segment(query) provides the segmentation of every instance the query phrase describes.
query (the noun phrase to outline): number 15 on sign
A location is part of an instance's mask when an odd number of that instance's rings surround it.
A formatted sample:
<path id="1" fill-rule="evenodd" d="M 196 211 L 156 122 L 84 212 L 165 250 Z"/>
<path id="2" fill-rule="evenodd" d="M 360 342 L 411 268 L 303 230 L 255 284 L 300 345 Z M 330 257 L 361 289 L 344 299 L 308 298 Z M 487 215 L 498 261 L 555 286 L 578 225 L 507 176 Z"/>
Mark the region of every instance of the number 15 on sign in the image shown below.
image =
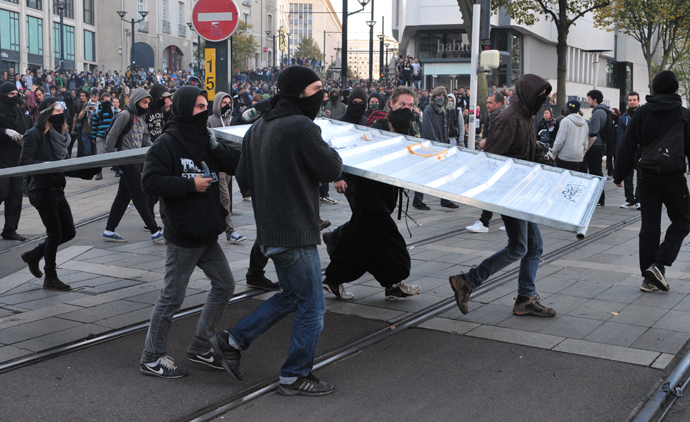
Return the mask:
<path id="1" fill-rule="evenodd" d="M 216 48 L 206 48 L 205 50 L 206 80 L 205 87 L 207 92 L 209 101 L 213 101 L 215 98 L 217 81 L 216 80 Z"/>

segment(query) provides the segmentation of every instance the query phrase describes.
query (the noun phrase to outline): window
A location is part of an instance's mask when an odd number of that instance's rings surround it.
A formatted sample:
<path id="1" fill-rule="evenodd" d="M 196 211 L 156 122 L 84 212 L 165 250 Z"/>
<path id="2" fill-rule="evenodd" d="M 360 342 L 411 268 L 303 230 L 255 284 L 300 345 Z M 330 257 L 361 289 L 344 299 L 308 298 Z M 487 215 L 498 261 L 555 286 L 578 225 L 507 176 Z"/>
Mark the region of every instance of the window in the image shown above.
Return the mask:
<path id="1" fill-rule="evenodd" d="M 244 23 L 249 24 L 250 15 L 247 13 L 243 13 L 243 17 L 242 19 Z"/>
<path id="2" fill-rule="evenodd" d="M 60 24 L 54 21 L 53 26 L 54 51 L 56 58 L 61 58 L 65 60 L 75 60 L 75 53 L 74 49 L 75 45 L 74 32 L 74 26 L 64 25 L 64 30 L 63 32 L 65 52 L 64 58 L 62 55 L 60 49 Z"/>
<path id="3" fill-rule="evenodd" d="M 6 50 L 15 51 L 19 51 L 19 14 L 0 9 L 0 48 Z"/>
<path id="4" fill-rule="evenodd" d="M 18 4 L 18 0 L 3 0 L 10 3 Z"/>
<path id="5" fill-rule="evenodd" d="M 37 18 L 29 16 L 27 16 L 27 33 L 28 53 L 36 55 L 43 55 L 43 26 L 42 19 Z"/>
<path id="6" fill-rule="evenodd" d="M 95 33 L 87 30 L 84 30 L 84 60 L 87 61 L 95 62 Z"/>
<path id="7" fill-rule="evenodd" d="M 27 0 L 27 7 L 39 10 L 42 10 L 42 0 Z"/>
<path id="8" fill-rule="evenodd" d="M 169 21 L 168 10 L 168 0 L 162 0 L 162 21 Z"/>
<path id="9" fill-rule="evenodd" d="M 267 27 L 271 32 L 274 30 L 273 21 L 273 15 L 271 14 L 267 14 L 267 22 L 268 26 Z"/>
<path id="10" fill-rule="evenodd" d="M 178 2 L 178 24 L 180 25 L 184 25 L 185 23 L 184 7 L 184 3 L 182 2 Z"/>
<path id="11" fill-rule="evenodd" d="M 61 0 L 65 2 L 65 7 L 63 11 L 63 15 L 65 18 L 74 19 L 74 0 Z M 53 12 L 54 14 L 59 16 L 60 14 L 60 10 L 57 6 L 57 1 L 53 1 Z"/>
<path id="12" fill-rule="evenodd" d="M 94 25 L 94 0 L 84 0 L 84 23 L 92 25 Z"/>

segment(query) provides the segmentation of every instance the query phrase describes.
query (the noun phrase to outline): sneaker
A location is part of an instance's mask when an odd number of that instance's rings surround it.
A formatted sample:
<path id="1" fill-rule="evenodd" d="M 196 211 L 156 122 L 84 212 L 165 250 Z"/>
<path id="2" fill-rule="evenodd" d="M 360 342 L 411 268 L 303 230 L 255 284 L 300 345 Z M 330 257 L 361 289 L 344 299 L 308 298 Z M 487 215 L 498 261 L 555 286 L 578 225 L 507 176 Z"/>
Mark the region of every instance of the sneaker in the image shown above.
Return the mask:
<path id="1" fill-rule="evenodd" d="M 501 231 L 506 231 L 506 230 L 505 226 L 502 226 L 498 229 Z"/>
<path id="2" fill-rule="evenodd" d="M 613 181 L 613 176 L 607 176 L 607 181 Z"/>
<path id="3" fill-rule="evenodd" d="M 403 298 L 411 296 L 418 294 L 420 290 L 420 286 L 416 285 L 408 285 L 402 282 L 400 282 L 390 287 L 385 289 L 385 296 L 386 300 L 396 300 L 399 298 Z"/>
<path id="4" fill-rule="evenodd" d="M 658 289 L 652 280 L 648 279 L 649 278 L 644 278 L 641 287 L 640 285 L 640 290 L 644 291 L 645 292 L 650 292 Z"/>
<path id="5" fill-rule="evenodd" d="M 620 208 L 625 209 L 631 209 L 636 208 L 636 204 L 627 202 L 626 202 L 620 206 Z"/>
<path id="6" fill-rule="evenodd" d="M 329 383 L 321 381 L 311 373 L 310 373 L 303 377 L 300 377 L 291 384 L 281 384 L 278 388 L 278 393 L 282 395 L 289 396 L 303 395 L 304 396 L 324 396 L 333 393 L 334 389 L 335 389 L 333 385 Z"/>
<path id="7" fill-rule="evenodd" d="M 43 274 L 39 267 L 40 258 L 36 259 L 30 251 L 21 254 L 21 259 L 27 264 L 30 271 L 33 276 L 37 278 L 42 278 Z"/>
<path id="8" fill-rule="evenodd" d="M 426 211 L 432 209 L 429 207 L 424 203 L 420 203 L 414 204 L 413 202 L 413 206 L 415 209 L 422 210 Z"/>
<path id="9" fill-rule="evenodd" d="M 635 206 L 638 211 L 641 210 L 641 205 L 639 202 L 635 204 Z"/>
<path id="10" fill-rule="evenodd" d="M 466 227 L 466 230 L 477 233 L 487 233 L 489 232 L 489 228 L 485 226 L 480 220 L 477 221 L 471 225 Z"/>
<path id="11" fill-rule="evenodd" d="M 264 274 L 259 275 L 252 275 L 254 276 L 247 275 L 246 282 L 247 286 L 267 290 L 277 291 L 281 290 L 279 282 L 272 282 L 270 279 L 266 278 Z"/>
<path id="12" fill-rule="evenodd" d="M 350 292 L 346 291 L 342 284 L 332 284 L 328 283 L 327 279 L 322 282 L 323 290 L 334 295 L 339 299 L 344 300 L 352 300 L 355 296 Z"/>
<path id="13" fill-rule="evenodd" d="M 234 232 L 229 236 L 227 238 L 227 242 L 232 244 L 236 244 L 242 242 L 246 240 L 246 237 L 242 235 L 238 232 Z"/>
<path id="14" fill-rule="evenodd" d="M 331 222 L 328 220 L 320 220 L 319 225 L 319 231 L 321 231 L 331 226 Z"/>
<path id="15" fill-rule="evenodd" d="M 602 203 L 598 203 L 596 207 L 598 208 L 602 208 L 605 207 L 605 203 L 601 202 Z"/>
<path id="16" fill-rule="evenodd" d="M 163 229 L 159 230 L 155 233 L 151 235 L 151 239 L 155 244 L 161 243 L 165 240 L 163 234 Z"/>
<path id="17" fill-rule="evenodd" d="M 240 381 L 244 378 L 240 366 L 241 352 L 233 347 L 229 345 L 229 332 L 224 331 L 212 337 L 210 341 L 215 354 L 222 357 L 221 362 L 224 369 L 236 380 Z"/>
<path id="18" fill-rule="evenodd" d="M 95 177 L 94 179 L 97 180 L 102 180 L 103 176 L 102 177 L 102 172 L 99 172 Z"/>
<path id="19" fill-rule="evenodd" d="M 332 232 L 327 232 L 322 235 L 322 236 L 324 243 L 326 246 L 327 252 L 329 256 L 331 256 L 336 246 L 336 244 L 334 241 L 333 236 L 334 236 Z"/>
<path id="20" fill-rule="evenodd" d="M 46 275 L 44 280 L 43 289 L 57 291 L 67 291 L 71 290 L 71 286 L 64 283 L 55 275 L 55 276 Z"/>
<path id="21" fill-rule="evenodd" d="M 469 284 L 463 272 L 459 274 L 454 276 L 449 277 L 449 282 L 454 293 L 456 303 L 463 314 L 467 314 L 469 311 L 468 306 L 468 302 L 472 289 Z"/>
<path id="22" fill-rule="evenodd" d="M 251 196 L 245 196 L 247 197 L 243 197 L 243 201 L 250 202 L 251 202 Z"/>
<path id="23" fill-rule="evenodd" d="M 657 288 L 663 291 L 669 291 L 670 288 L 665 278 L 665 271 L 664 266 L 660 267 L 653 263 L 645 272 L 645 277 L 651 280 Z"/>
<path id="24" fill-rule="evenodd" d="M 540 299 L 538 295 L 536 295 L 531 297 L 527 300 L 519 304 L 516 301 L 513 308 L 513 314 L 522 316 L 529 315 L 544 317 L 553 317 L 556 315 L 556 311 L 554 309 L 543 306 L 539 301 Z"/>
<path id="25" fill-rule="evenodd" d="M 6 240 L 9 240 L 22 242 L 27 240 L 27 238 L 15 232 L 12 233 L 2 234 L 1 237 Z"/>
<path id="26" fill-rule="evenodd" d="M 192 362 L 199 363 L 205 365 L 214 369 L 225 370 L 221 362 L 222 359 L 215 354 L 212 349 L 207 352 L 203 354 L 187 353 L 187 359 Z"/>
<path id="27" fill-rule="evenodd" d="M 113 242 L 118 242 L 122 243 L 123 242 L 127 242 L 127 240 L 119 235 L 118 233 L 114 232 L 110 235 L 104 233 L 103 235 L 103 239 L 104 241 Z"/>
<path id="28" fill-rule="evenodd" d="M 145 363 L 140 364 L 140 371 L 146 375 L 157 376 L 163 378 L 170 378 L 170 379 L 183 377 L 187 375 L 187 371 L 183 369 L 178 369 L 173 360 L 170 356 L 165 356 L 158 359 L 157 361 L 149 363 Z"/>
<path id="29" fill-rule="evenodd" d="M 441 205 L 439 206 L 451 209 L 456 209 L 460 207 L 458 205 L 454 203 L 449 201 L 450 202 L 445 203 L 441 203 Z"/>
<path id="30" fill-rule="evenodd" d="M 320 200 L 322 203 L 327 204 L 333 205 L 338 203 L 338 201 L 328 196 L 324 197 L 321 197 Z"/>

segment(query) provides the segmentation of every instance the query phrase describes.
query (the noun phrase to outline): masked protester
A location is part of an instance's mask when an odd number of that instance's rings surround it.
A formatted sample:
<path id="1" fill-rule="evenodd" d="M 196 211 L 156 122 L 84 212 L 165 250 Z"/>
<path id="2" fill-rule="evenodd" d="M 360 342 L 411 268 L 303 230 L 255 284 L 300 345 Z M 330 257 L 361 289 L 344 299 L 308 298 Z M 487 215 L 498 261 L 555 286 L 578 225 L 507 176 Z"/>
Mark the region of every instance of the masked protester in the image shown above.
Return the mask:
<path id="1" fill-rule="evenodd" d="M 151 240 L 155 243 L 160 243 L 164 240 L 162 230 L 157 224 L 148 204 L 148 198 L 142 189 L 141 180 L 141 172 L 142 166 L 138 164 L 118 166 L 120 177 L 118 190 L 112 205 L 103 238 L 104 241 L 117 242 L 126 242 L 127 240 L 115 232 L 131 200 L 151 234 Z M 138 88 L 133 92 L 129 102 L 123 111 L 118 112 L 106 139 L 106 152 L 130 150 L 149 146 L 152 144 L 147 129 L 145 117 L 152 98 L 144 88 Z"/>
<path id="2" fill-rule="evenodd" d="M 339 90 L 334 88 L 330 91 L 328 103 L 325 105 L 324 110 L 330 113 L 330 119 L 336 119 L 342 116 L 347 110 L 347 106 L 340 101 L 340 94 Z"/>
<path id="3" fill-rule="evenodd" d="M 173 100 L 174 118 L 166 123 L 163 133 L 147 153 L 142 181 L 146 194 L 160 197 L 166 240 L 166 271 L 163 289 L 152 312 L 144 349 L 140 361 L 140 370 L 143 374 L 167 378 L 178 378 L 187 375 L 187 370 L 178 368 L 167 354 L 167 338 L 172 319 L 183 303 L 189 278 L 197 265 L 211 279 L 211 290 L 197 323 L 197 328 L 187 352 L 187 360 L 223 370 L 223 357 L 211 351 L 210 339 L 234 292 L 235 282 L 225 255 L 217 241 L 219 234 L 224 231 L 226 211 L 220 204 L 218 172 L 234 174 L 240 154 L 237 149 L 220 144 L 207 126 L 207 93 L 200 88 L 190 85 L 179 88 Z"/>
<path id="4" fill-rule="evenodd" d="M 41 259 L 45 260 L 44 268 L 45 274 L 43 289 L 65 291 L 72 289 L 58 278 L 56 267 L 56 257 L 58 246 L 67 242 L 74 238 L 76 233 L 72 213 L 64 194 L 66 183 L 64 172 L 54 173 L 32 175 L 29 187 L 29 198 L 31 203 L 37 210 L 46 230 L 47 239 L 32 250 L 21 254 L 22 261 L 26 262 L 32 275 L 38 278 L 44 277 L 38 265 Z M 66 105 L 53 97 L 48 97 L 39 104 L 39 115 L 36 125 L 25 134 L 19 164 L 26 165 L 69 159 L 68 147 L 70 143 L 70 137 L 65 118 Z"/>
<path id="5" fill-rule="evenodd" d="M 363 88 L 354 88 L 350 96 L 347 110 L 341 117 L 337 118 L 337 120 L 349 123 L 361 125 L 366 124 L 366 119 L 364 116 L 367 106 L 368 96 L 366 92 Z"/>
<path id="6" fill-rule="evenodd" d="M 165 86 L 160 84 L 154 84 L 149 92 L 151 96 L 151 102 L 146 113 L 145 118 L 148 133 L 152 143 L 155 143 L 157 139 L 162 133 L 163 126 L 166 122 L 165 109 L 166 98 L 170 98 L 170 94 Z"/>
<path id="7" fill-rule="evenodd" d="M 538 224 L 503 215 L 503 220 L 508 238 L 508 246 L 486 259 L 476 267 L 466 272 L 448 278 L 459 309 L 464 314 L 469 313 L 468 302 L 470 294 L 493 274 L 501 270 L 519 259 L 521 260 L 518 287 L 518 295 L 513 307 L 513 314 L 520 316 L 531 315 L 543 317 L 552 317 L 556 315 L 555 310 L 542 305 L 536 292 L 535 281 L 541 255 L 543 251 L 543 243 Z M 547 81 L 537 75 L 526 74 L 516 82 L 516 96 L 510 106 L 497 115 L 492 125 L 485 143 L 484 151 L 509 157 L 539 163 L 548 163 L 543 151 L 536 141 L 536 131 L 535 116 L 553 88 Z"/>
<path id="8" fill-rule="evenodd" d="M 320 128 L 312 121 L 319 113 L 323 98 L 321 81 L 316 73 L 302 66 L 290 66 L 282 72 L 278 80 L 278 93 L 272 100 L 273 108 L 251 126 L 244 138 L 237 178 L 241 188 L 250 190 L 257 228 L 257 240 L 263 253 L 274 261 L 282 292 L 275 294 L 233 327 L 213 337 L 212 342 L 215 353 L 224 355 L 226 368 L 236 379 L 241 372 L 239 367 L 240 351 L 248 349 L 253 340 L 289 313 L 296 312 L 288 356 L 281 370 L 278 392 L 284 395 L 298 395 L 319 396 L 333 393 L 333 385 L 321 381 L 311 373 L 317 344 L 323 325 L 325 301 L 321 284 L 320 260 L 316 246 L 320 243 L 318 188 L 320 182 L 331 182 L 342 173 L 342 161 L 338 153 L 322 140 Z"/>
<path id="9" fill-rule="evenodd" d="M 22 142 L 22 136 L 29 127 L 18 105 L 20 98 L 19 94 L 14 83 L 6 82 L 0 85 L 0 168 L 6 168 L 18 166 Z M 3 239 L 8 240 L 23 241 L 27 239 L 16 232 L 21 214 L 23 193 L 23 186 L 22 177 L 0 178 L 0 202 L 4 202 L 5 212 L 4 216 L 5 222 L 1 235 Z"/>

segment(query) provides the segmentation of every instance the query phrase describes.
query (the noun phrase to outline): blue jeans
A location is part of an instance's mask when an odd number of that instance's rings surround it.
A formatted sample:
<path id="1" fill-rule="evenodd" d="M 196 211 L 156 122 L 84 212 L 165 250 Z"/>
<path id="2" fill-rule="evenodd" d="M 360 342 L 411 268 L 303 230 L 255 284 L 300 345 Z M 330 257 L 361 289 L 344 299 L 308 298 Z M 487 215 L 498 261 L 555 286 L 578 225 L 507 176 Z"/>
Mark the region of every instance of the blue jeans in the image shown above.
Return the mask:
<path id="1" fill-rule="evenodd" d="M 227 331 L 230 335 L 230 344 L 240 350 L 246 350 L 256 338 L 290 313 L 296 312 L 293 325 L 288 356 L 281 369 L 280 383 L 289 384 L 299 377 L 307 375 L 312 369 L 317 345 L 323 326 L 323 318 L 326 306 L 322 286 L 321 267 L 320 260 L 316 246 L 306 246 L 304 247 L 292 248 L 270 256 L 274 263 L 282 292 L 275 294 L 263 303 L 250 314 L 238 322 L 235 327 Z"/>
<path id="2" fill-rule="evenodd" d="M 518 295 L 528 297 L 536 295 L 535 280 L 539 263 L 543 250 L 543 243 L 538 224 L 502 215 L 508 237 L 508 245 L 502 250 L 489 257 L 465 274 L 470 287 L 474 289 L 478 287 L 492 275 L 520 259 L 520 265 L 518 281 Z"/>

